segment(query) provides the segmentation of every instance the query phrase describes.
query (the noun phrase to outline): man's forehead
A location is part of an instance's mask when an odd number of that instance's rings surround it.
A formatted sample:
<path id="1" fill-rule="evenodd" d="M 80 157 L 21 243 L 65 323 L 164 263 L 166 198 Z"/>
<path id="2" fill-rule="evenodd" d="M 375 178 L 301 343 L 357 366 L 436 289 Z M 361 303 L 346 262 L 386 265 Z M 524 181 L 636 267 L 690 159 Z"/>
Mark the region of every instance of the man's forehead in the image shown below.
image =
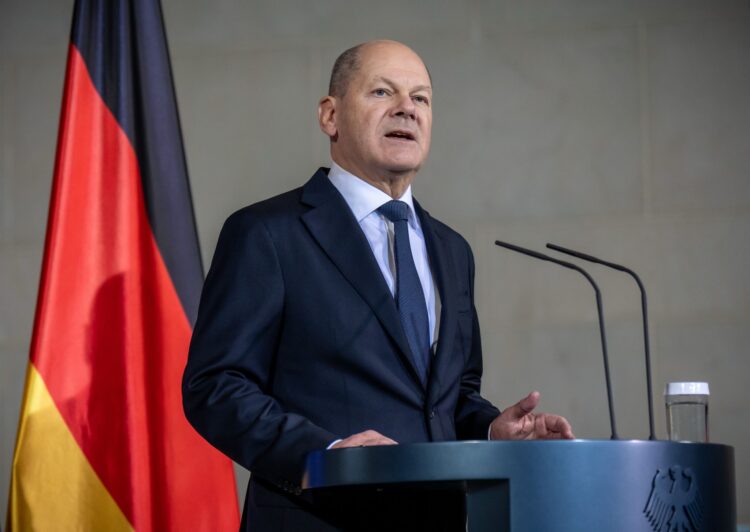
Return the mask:
<path id="1" fill-rule="evenodd" d="M 403 72 L 403 78 L 379 74 L 373 74 L 369 79 L 369 84 L 385 84 L 392 87 L 398 87 L 407 82 L 409 85 L 409 90 L 415 92 L 419 91 L 432 92 L 432 86 L 428 83 L 424 83 L 424 79 L 417 78 L 409 72 Z"/>
<path id="2" fill-rule="evenodd" d="M 379 52 L 373 49 L 369 54 L 362 56 L 358 76 L 364 83 L 379 82 L 388 82 L 392 84 L 400 84 L 418 85 L 429 88 L 432 84 L 426 68 L 420 58 L 412 51 L 405 47 L 398 48 L 390 47 Z"/>

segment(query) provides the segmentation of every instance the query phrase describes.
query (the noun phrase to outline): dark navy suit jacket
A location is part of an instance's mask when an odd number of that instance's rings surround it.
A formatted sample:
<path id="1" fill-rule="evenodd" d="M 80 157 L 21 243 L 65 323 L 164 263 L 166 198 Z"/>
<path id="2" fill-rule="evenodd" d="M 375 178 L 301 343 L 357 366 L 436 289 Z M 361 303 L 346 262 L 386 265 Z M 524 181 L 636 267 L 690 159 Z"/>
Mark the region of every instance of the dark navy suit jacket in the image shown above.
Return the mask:
<path id="1" fill-rule="evenodd" d="M 184 407 L 189 421 L 212 444 L 253 473 L 243 520 L 254 530 L 281 530 L 283 526 L 266 507 L 292 507 L 306 502 L 299 489 L 307 453 L 325 448 L 333 441 L 371 428 L 401 443 L 486 438 L 488 427 L 499 411 L 480 395 L 482 360 L 478 323 L 473 298 L 474 263 L 469 245 L 460 235 L 433 218 L 415 202 L 441 302 L 438 342 L 427 385 L 423 385 L 413 365 L 396 306 L 363 232 L 342 196 L 328 180 L 326 169 L 320 169 L 304 186 L 237 211 L 225 222 L 204 287 L 183 382 Z"/>

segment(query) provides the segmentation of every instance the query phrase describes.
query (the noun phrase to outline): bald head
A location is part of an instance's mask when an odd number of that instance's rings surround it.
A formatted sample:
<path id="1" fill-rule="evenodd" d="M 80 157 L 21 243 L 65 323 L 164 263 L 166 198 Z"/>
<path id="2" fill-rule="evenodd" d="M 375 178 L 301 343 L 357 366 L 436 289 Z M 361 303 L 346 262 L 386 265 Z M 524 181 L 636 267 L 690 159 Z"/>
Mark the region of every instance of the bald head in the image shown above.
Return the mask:
<path id="1" fill-rule="evenodd" d="M 405 45 L 396 41 L 384 40 L 373 40 L 356 45 L 346 50 L 340 54 L 334 63 L 331 73 L 329 84 L 328 93 L 330 96 L 341 97 L 345 95 L 351 81 L 361 68 L 363 55 L 374 48 L 385 46 L 395 46 L 402 47 L 409 50 L 416 56 L 415 52 Z"/>

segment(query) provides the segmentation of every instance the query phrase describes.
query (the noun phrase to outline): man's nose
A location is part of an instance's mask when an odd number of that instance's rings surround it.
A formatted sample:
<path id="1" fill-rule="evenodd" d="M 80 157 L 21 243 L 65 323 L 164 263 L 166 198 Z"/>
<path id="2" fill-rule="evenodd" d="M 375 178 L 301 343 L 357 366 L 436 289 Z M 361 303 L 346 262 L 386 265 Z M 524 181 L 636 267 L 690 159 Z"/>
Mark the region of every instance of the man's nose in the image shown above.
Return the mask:
<path id="1" fill-rule="evenodd" d="M 407 118 L 414 120 L 416 119 L 416 106 L 410 95 L 407 94 L 399 97 L 396 107 L 394 109 L 394 115 Z"/>

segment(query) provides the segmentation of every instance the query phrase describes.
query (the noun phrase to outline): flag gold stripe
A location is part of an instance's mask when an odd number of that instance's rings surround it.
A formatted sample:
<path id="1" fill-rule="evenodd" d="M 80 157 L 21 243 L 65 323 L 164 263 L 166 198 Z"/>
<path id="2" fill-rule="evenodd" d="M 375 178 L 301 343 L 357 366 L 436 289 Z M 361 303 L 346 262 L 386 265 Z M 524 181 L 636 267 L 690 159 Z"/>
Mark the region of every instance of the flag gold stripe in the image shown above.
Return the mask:
<path id="1" fill-rule="evenodd" d="M 16 532 L 36 530 L 41 531 L 96 530 L 119 531 L 132 531 L 132 527 L 94 471 L 62 418 L 49 393 L 45 384 L 33 364 L 29 364 L 24 402 L 21 414 L 11 484 L 9 506 L 9 530 Z"/>

